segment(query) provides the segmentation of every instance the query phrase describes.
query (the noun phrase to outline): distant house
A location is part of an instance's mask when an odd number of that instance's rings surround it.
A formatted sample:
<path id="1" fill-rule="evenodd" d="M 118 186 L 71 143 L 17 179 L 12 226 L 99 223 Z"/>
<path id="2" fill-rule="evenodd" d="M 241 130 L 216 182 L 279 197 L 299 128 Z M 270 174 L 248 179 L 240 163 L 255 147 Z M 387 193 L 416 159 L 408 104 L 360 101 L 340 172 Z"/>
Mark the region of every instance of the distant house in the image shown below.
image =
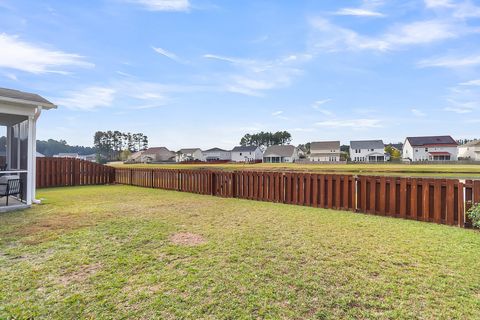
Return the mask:
<path id="1" fill-rule="evenodd" d="M 144 151 L 143 149 L 142 151 L 138 151 L 133 153 L 128 157 L 127 162 L 136 163 L 140 163 L 141 161 L 141 156 L 143 155 Z"/>
<path id="2" fill-rule="evenodd" d="M 297 147 L 290 145 L 275 145 L 267 148 L 263 156 L 263 162 L 268 163 L 291 163 L 297 161 L 299 158 L 299 151 Z"/>
<path id="3" fill-rule="evenodd" d="M 36 153 L 36 157 L 38 158 L 45 157 L 45 155 L 37 151 Z"/>
<path id="4" fill-rule="evenodd" d="M 312 142 L 310 146 L 310 153 L 308 156 L 308 160 L 316 162 L 336 162 L 340 161 L 340 141 L 323 141 L 319 142 Z"/>
<path id="5" fill-rule="evenodd" d="M 59 153 L 55 155 L 53 155 L 53 157 L 60 158 L 71 158 L 78 159 L 80 157 L 78 153 Z"/>
<path id="6" fill-rule="evenodd" d="M 195 161 L 202 161 L 203 159 L 203 155 L 201 149 L 197 148 L 183 148 L 185 149 L 180 149 L 177 153 L 175 158 L 176 162 Z"/>
<path id="7" fill-rule="evenodd" d="M 385 154 L 384 148 L 385 148 L 384 144 L 382 140 L 365 140 L 361 141 L 350 141 L 350 157 L 352 161 L 357 162 L 384 162 L 389 160 L 389 156 Z"/>
<path id="8" fill-rule="evenodd" d="M 175 156 L 176 156 L 175 152 L 169 150 L 165 147 L 152 147 L 142 152 L 142 153 L 140 157 L 140 162 L 144 163 L 159 162 L 174 162 L 175 160 Z"/>
<path id="9" fill-rule="evenodd" d="M 450 136 L 425 136 L 421 137 L 407 137 L 404 144 L 402 159 L 415 162 L 420 161 L 456 161 L 458 153 L 458 143 Z"/>
<path id="10" fill-rule="evenodd" d="M 231 160 L 234 162 L 247 162 L 262 161 L 263 155 L 263 153 L 259 146 L 237 146 L 232 149 L 231 154 Z"/>
<path id="11" fill-rule="evenodd" d="M 475 161 L 480 161 L 480 140 L 474 140 L 458 147 L 458 157 L 463 159 Z"/>
<path id="12" fill-rule="evenodd" d="M 229 151 L 218 148 L 215 147 L 204 151 L 203 150 L 202 154 L 204 161 L 210 162 L 213 161 L 230 161 L 231 159 L 231 152 Z"/>
<path id="13" fill-rule="evenodd" d="M 92 162 L 96 162 L 97 160 L 97 156 L 94 152 L 94 154 L 84 155 L 79 155 L 79 157 L 80 159 Z"/>

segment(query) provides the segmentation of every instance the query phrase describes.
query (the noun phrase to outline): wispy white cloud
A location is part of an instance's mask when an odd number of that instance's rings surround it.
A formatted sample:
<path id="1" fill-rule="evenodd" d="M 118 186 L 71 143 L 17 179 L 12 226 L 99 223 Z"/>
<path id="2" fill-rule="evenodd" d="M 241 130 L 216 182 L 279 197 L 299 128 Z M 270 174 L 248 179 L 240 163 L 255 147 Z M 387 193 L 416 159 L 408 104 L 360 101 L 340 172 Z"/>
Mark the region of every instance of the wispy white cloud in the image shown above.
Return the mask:
<path id="1" fill-rule="evenodd" d="M 282 112 L 284 111 L 279 111 L 281 110 L 277 111 L 276 111 L 272 113 L 272 116 L 278 116 L 284 113 Z"/>
<path id="2" fill-rule="evenodd" d="M 398 24 L 391 27 L 383 33 L 377 36 L 370 36 L 362 35 L 353 30 L 335 25 L 325 18 L 316 18 L 311 20 L 311 25 L 318 34 L 313 38 L 313 47 L 322 50 L 336 51 L 351 50 L 363 50 L 388 51 L 401 49 L 408 46 L 428 44 L 456 38 L 474 32 L 478 32 L 477 29 L 467 27 L 452 21 L 432 19 L 434 20 L 419 21 L 405 24 Z"/>
<path id="3" fill-rule="evenodd" d="M 476 86 L 467 85 L 469 86 L 460 85 L 449 89 L 449 92 L 446 98 L 448 105 L 443 109 L 446 111 L 462 114 L 472 113 L 473 112 L 480 109 L 480 88 Z"/>
<path id="4" fill-rule="evenodd" d="M 86 111 L 92 111 L 99 108 L 111 106 L 114 100 L 115 94 L 116 93 L 115 89 L 107 87 L 90 87 L 77 91 L 73 91 L 67 92 L 65 96 L 61 98 L 53 99 L 59 106 L 64 107 L 71 109 Z"/>
<path id="5" fill-rule="evenodd" d="M 438 10 L 442 10 L 449 14 L 452 18 L 461 19 L 476 18 L 480 17 L 480 7 L 476 5 L 470 0 L 461 1 L 439 0 L 425 0 L 425 6 L 430 9 Z"/>
<path id="6" fill-rule="evenodd" d="M 324 99 L 322 100 L 318 100 L 313 103 L 312 108 L 318 111 L 324 115 L 327 116 L 332 116 L 334 113 L 331 111 L 327 109 L 323 108 L 323 105 L 328 103 L 332 101 L 332 99 Z"/>
<path id="7" fill-rule="evenodd" d="M 436 67 L 455 68 L 459 68 L 470 67 L 480 65 L 480 55 L 471 55 L 469 56 L 461 56 L 453 57 L 455 56 L 450 56 L 431 58 L 425 59 L 420 61 L 417 65 L 422 68 L 427 67 Z"/>
<path id="8" fill-rule="evenodd" d="M 477 80 L 471 80 L 466 82 L 460 83 L 460 85 L 465 86 L 480 86 L 480 79 L 475 79 Z"/>
<path id="9" fill-rule="evenodd" d="M 187 0 L 125 0 L 128 2 L 137 4 L 143 7 L 148 10 L 153 11 L 189 11 L 191 8 L 190 2 Z"/>
<path id="10" fill-rule="evenodd" d="M 36 74 L 51 73 L 57 73 L 64 74 L 69 73 L 64 69 L 67 67 L 93 67 L 94 65 L 85 61 L 83 57 L 77 54 L 66 53 L 62 51 L 47 49 L 34 44 L 23 41 L 17 37 L 2 33 L 0 36 L 0 68 L 14 69 Z"/>
<path id="11" fill-rule="evenodd" d="M 412 114 L 416 117 L 422 117 L 426 116 L 426 113 L 418 109 L 414 109 L 416 108 L 412 109 L 411 110 Z"/>
<path id="12" fill-rule="evenodd" d="M 182 63 L 181 59 L 179 59 L 177 55 L 172 52 L 169 51 L 165 49 L 158 47 L 152 47 L 153 50 L 159 54 L 164 56 L 172 60 L 177 62 Z"/>
<path id="13" fill-rule="evenodd" d="M 319 127 L 338 128 L 348 128 L 357 129 L 374 128 L 378 128 L 382 127 L 382 121 L 379 119 L 360 119 L 342 120 L 333 120 L 321 121 L 314 124 Z"/>
<path id="14" fill-rule="evenodd" d="M 298 66 L 311 59 L 311 56 L 306 54 L 294 55 L 290 55 L 282 58 L 271 60 L 261 60 L 234 58 L 213 54 L 204 54 L 203 58 L 222 61 L 231 64 L 234 69 L 234 71 L 221 78 L 222 84 L 225 90 L 236 93 L 253 96 L 261 96 L 265 91 L 288 86 L 294 77 L 299 75 L 303 72 Z"/>
<path id="15" fill-rule="evenodd" d="M 360 8 L 343 8 L 333 13 L 336 15 L 354 16 L 369 17 L 384 17 L 385 15 L 379 12 L 369 10 Z"/>

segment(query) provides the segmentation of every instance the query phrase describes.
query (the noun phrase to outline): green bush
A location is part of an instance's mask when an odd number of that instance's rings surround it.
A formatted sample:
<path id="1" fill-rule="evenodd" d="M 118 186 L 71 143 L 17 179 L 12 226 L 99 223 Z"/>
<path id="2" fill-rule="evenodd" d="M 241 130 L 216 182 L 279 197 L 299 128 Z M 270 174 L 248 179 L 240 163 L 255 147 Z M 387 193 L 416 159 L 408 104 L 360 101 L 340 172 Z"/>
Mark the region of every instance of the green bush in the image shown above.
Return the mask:
<path id="1" fill-rule="evenodd" d="M 468 217 L 472 220 L 472 223 L 473 227 L 478 228 L 480 228 L 480 203 L 477 203 L 469 209 L 468 213 Z"/>

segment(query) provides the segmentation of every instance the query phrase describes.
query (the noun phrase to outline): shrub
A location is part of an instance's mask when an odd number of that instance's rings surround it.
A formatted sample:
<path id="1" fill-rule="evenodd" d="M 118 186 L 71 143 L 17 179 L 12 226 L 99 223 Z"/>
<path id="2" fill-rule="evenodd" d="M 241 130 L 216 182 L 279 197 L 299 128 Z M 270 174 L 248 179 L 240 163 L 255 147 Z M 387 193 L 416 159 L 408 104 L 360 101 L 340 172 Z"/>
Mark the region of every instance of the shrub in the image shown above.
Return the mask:
<path id="1" fill-rule="evenodd" d="M 468 213 L 468 217 L 472 220 L 472 223 L 473 227 L 478 228 L 480 228 L 480 203 L 477 203 L 469 209 Z"/>

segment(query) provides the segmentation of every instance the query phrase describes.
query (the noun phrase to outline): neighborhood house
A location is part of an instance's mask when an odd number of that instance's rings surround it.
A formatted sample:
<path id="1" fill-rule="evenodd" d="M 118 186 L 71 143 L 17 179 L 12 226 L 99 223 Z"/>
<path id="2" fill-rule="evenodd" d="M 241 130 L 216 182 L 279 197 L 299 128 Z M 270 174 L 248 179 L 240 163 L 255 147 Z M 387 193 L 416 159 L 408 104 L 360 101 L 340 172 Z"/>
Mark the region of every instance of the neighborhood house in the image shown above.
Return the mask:
<path id="1" fill-rule="evenodd" d="M 450 136 L 425 136 L 423 137 L 408 137 L 406 138 L 403 150 L 403 159 L 415 162 L 420 161 L 456 161 L 458 152 L 458 143 Z"/>
<path id="2" fill-rule="evenodd" d="M 165 147 L 153 147 L 151 148 L 146 149 L 148 150 L 143 151 L 140 157 L 140 162 L 144 163 L 159 162 L 174 162 L 175 160 L 175 156 L 176 156 L 175 152 L 169 150 Z"/>
<path id="3" fill-rule="evenodd" d="M 290 145 L 275 145 L 267 148 L 263 156 L 263 162 L 268 163 L 290 163 L 294 162 L 298 160 L 300 156 L 298 148 L 294 146 Z"/>
<path id="4" fill-rule="evenodd" d="M 202 152 L 202 154 L 204 161 L 208 162 L 217 161 L 230 161 L 231 159 L 231 152 L 226 150 L 225 150 L 215 147 L 216 148 L 209 149 Z"/>
<path id="5" fill-rule="evenodd" d="M 197 148 L 185 148 L 179 150 L 176 155 L 176 162 L 197 161 L 202 161 L 203 157 L 203 155 L 201 149 Z"/>
<path id="6" fill-rule="evenodd" d="M 365 140 L 361 141 L 350 141 L 350 157 L 352 161 L 357 162 L 383 162 L 389 160 L 389 156 L 384 151 L 385 146 L 382 140 Z"/>
<path id="7" fill-rule="evenodd" d="M 309 161 L 320 162 L 336 162 L 340 161 L 340 141 L 324 141 L 320 142 L 312 142 L 310 146 L 310 153 L 308 157 Z"/>
<path id="8" fill-rule="evenodd" d="M 238 146 L 234 148 L 233 148 L 231 152 L 231 160 L 234 162 L 249 162 L 262 161 L 263 155 L 263 153 L 259 146 Z"/>
<path id="9" fill-rule="evenodd" d="M 458 147 L 458 157 L 466 160 L 479 161 L 480 161 L 480 140 L 474 140 Z"/>

